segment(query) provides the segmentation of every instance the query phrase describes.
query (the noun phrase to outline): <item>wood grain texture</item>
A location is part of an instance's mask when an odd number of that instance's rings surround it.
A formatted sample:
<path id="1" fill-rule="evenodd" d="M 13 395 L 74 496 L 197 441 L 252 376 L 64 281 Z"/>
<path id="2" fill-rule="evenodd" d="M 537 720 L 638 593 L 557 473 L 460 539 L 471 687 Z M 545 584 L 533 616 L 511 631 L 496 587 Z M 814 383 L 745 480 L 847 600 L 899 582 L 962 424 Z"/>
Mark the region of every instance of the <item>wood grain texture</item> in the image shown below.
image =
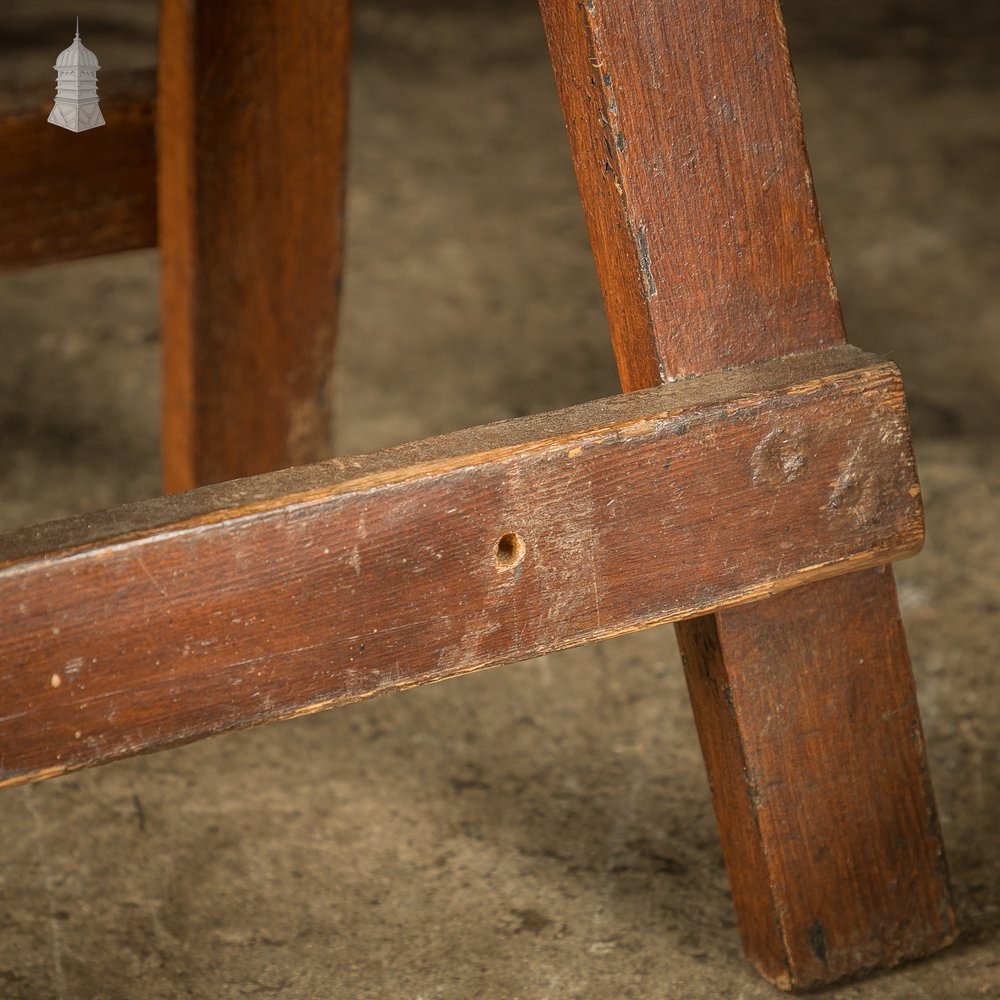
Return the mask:
<path id="1" fill-rule="evenodd" d="M 893 580 L 887 567 L 850 575 L 852 596 L 868 610 L 864 629 L 843 620 L 842 578 L 810 585 L 812 601 L 802 602 L 798 591 L 708 618 L 696 628 L 679 630 L 688 681 L 716 797 L 722 801 L 720 829 L 726 855 L 739 861 L 729 866 L 734 899 L 754 917 L 743 924 L 747 951 L 761 960 L 768 977 L 787 985 L 814 984 L 927 953 L 955 930 L 946 892 L 948 881 L 937 816 L 927 776 L 923 736 L 903 630 L 893 604 L 884 600 Z M 740 669 L 749 649 L 762 651 L 750 670 Z M 847 737 L 830 739 L 831 729 L 845 730 Z M 773 952 L 775 929 L 783 951 Z M 735 744 L 742 749 L 738 758 L 726 750 Z"/>
<path id="2" fill-rule="evenodd" d="M 105 127 L 74 134 L 46 122 L 54 98 L 54 85 L 5 94 L 0 102 L 0 189 L 3 193 L 3 211 L 0 217 L 0 270 L 41 265 L 156 245 L 155 145 L 153 115 L 155 72 L 127 73 L 101 72 L 99 82 L 101 107 L 106 123 Z"/>
<path id="3" fill-rule="evenodd" d="M 778 8 L 771 0 L 746 0 L 715 6 L 694 0 L 540 0 L 622 382 L 626 391 L 678 377 L 843 341 L 840 311 L 804 149 L 797 97 Z"/>
<path id="4" fill-rule="evenodd" d="M 719 6 L 692 0 L 540 0 L 623 387 L 627 392 L 676 377 L 844 341 L 842 323 L 804 146 L 799 110 L 780 12 L 774 0 L 738 0 Z M 925 757 L 918 742 L 880 770 L 869 766 L 874 754 L 896 750 L 913 734 L 911 715 L 897 710 L 911 700 L 913 687 L 890 570 L 841 577 L 818 588 L 803 587 L 783 599 L 779 610 L 792 637 L 783 638 L 768 604 L 753 605 L 730 624 L 728 611 L 677 626 L 747 954 L 769 979 L 787 988 L 807 988 L 929 952 L 953 939 L 954 920 Z M 766 787 L 774 815 L 808 814 L 811 820 L 799 829 L 762 821 L 753 795 L 755 786 Z M 844 713 L 844 698 L 859 687 L 859 672 L 882 677 L 864 714 Z M 781 691 L 801 688 L 799 709 L 785 714 L 764 712 Z M 788 775 L 783 752 L 801 742 L 819 749 L 799 758 L 804 767 Z M 851 796 L 835 795 L 819 763 L 823 756 L 841 769 L 838 782 Z M 876 731 L 864 722 L 870 714 L 880 720 Z M 768 735 L 756 752 L 749 743 Z"/>
<path id="5" fill-rule="evenodd" d="M 476 429 L 358 459 L 337 460 L 240 481 L 0 536 L 0 784 L 13 784 L 282 717 L 286 717 L 754 599 L 817 579 L 913 553 L 922 542 L 922 516 L 898 372 L 892 365 L 843 347 Z M 858 461 L 873 472 L 859 491 L 843 489 Z"/>
<path id="6" fill-rule="evenodd" d="M 164 475 L 167 490 L 177 490 L 317 460 L 328 454 L 331 410 L 329 396 L 340 282 L 348 48 L 348 0 L 318 4 L 303 0 L 255 0 L 251 3 L 162 0 L 157 114 L 164 349 Z"/>

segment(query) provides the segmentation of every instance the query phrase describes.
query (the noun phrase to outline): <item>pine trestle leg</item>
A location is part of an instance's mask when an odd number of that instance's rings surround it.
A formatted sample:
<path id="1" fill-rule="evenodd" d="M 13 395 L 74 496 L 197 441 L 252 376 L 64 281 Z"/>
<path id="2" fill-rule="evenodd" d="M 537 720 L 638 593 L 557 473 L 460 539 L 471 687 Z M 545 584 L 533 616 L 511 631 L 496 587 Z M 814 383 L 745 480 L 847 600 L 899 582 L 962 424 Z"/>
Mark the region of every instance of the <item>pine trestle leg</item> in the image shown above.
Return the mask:
<path id="1" fill-rule="evenodd" d="M 815 200 L 784 29 L 777 0 L 738 0 L 722 5 L 646 0 L 539 0 L 624 390 L 844 341 L 840 309 Z M 885 567 L 803 588 L 766 602 L 681 623 L 677 632 L 710 781 L 744 946 L 765 977 L 786 988 L 808 988 L 931 952 L 952 940 L 955 931 L 945 859 L 891 568 Z M 782 464 L 791 475 L 801 457 L 791 445 Z"/>
<path id="2" fill-rule="evenodd" d="M 330 391 L 340 281 L 346 135 L 349 7 L 347 0 L 262 2 L 250 9 L 234 0 L 164 0 L 161 4 L 157 106 L 158 190 L 163 316 L 163 452 L 165 488 L 170 492 L 318 460 L 329 455 Z"/>

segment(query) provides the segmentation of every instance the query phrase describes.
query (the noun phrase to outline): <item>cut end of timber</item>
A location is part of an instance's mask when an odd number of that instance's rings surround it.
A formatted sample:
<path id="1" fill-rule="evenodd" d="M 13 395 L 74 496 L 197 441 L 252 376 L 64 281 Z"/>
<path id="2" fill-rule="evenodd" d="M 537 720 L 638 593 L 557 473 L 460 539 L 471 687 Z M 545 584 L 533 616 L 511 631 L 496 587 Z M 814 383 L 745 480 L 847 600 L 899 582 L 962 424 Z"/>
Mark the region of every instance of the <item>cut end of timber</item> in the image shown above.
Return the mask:
<path id="1" fill-rule="evenodd" d="M 908 949 L 887 953 L 883 958 L 874 960 L 867 964 L 831 974 L 815 974 L 799 975 L 784 969 L 775 973 L 772 967 L 748 954 L 748 958 L 761 976 L 777 988 L 794 995 L 808 995 L 839 985 L 866 978 L 881 972 L 886 972 L 905 964 L 930 958 L 952 945 L 959 936 L 955 926 L 954 915 L 949 905 L 947 916 L 949 929 L 941 933 L 935 933 L 915 947 L 911 945 Z"/>

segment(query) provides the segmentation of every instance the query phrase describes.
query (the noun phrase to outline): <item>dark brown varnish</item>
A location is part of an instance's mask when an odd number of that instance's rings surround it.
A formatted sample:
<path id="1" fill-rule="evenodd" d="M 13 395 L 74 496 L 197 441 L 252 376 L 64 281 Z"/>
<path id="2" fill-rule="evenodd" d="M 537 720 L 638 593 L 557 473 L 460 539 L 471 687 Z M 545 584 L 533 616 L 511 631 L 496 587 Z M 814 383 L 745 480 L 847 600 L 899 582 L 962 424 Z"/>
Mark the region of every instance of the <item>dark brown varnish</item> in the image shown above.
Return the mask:
<path id="1" fill-rule="evenodd" d="M 8 94 L 0 106 L 0 189 L 3 193 L 3 210 L 0 216 L 0 271 L 154 246 L 157 240 L 153 106 L 156 75 L 152 72 L 101 72 L 100 99 L 106 126 L 76 134 L 47 122 L 55 91 L 54 84 Z"/>
<path id="2" fill-rule="evenodd" d="M 776 0 L 734 0 L 725 4 L 669 0 L 540 0 L 623 387 L 628 392 L 672 378 L 843 342 L 842 322 L 803 141 L 800 113 L 780 13 Z M 954 923 L 943 853 L 891 571 L 881 568 L 797 590 L 776 600 L 683 623 L 678 630 L 745 948 L 766 977 L 787 988 L 807 988 L 928 953 L 953 939 Z"/>
<path id="3" fill-rule="evenodd" d="M 922 516 L 899 375 L 895 367 L 851 348 L 840 347 L 471 430 L 357 459 L 335 460 L 0 535 L 0 784 L 20 783 L 254 724 L 311 711 L 766 596 L 803 583 L 914 553 L 922 542 Z"/>
<path id="4" fill-rule="evenodd" d="M 166 489 L 173 491 L 313 461 L 329 455 L 330 403 L 329 396 L 340 280 L 348 53 L 348 1 L 262 0 L 249 8 L 235 0 L 161 0 L 157 120 L 164 355 L 163 456 Z"/>
<path id="5" fill-rule="evenodd" d="M 741 861 L 730 869 L 734 899 L 752 912 L 745 935 L 749 954 L 762 954 L 776 931 L 781 934 L 798 980 L 911 958 L 940 944 L 942 931 L 953 927 L 943 889 L 948 879 L 927 771 L 922 730 L 902 626 L 885 592 L 894 593 L 891 571 L 881 568 L 809 585 L 812 602 L 802 601 L 797 590 L 742 609 L 731 609 L 678 631 L 706 759 L 717 797 L 729 796 L 720 810 L 727 821 L 721 832 L 725 853 Z M 843 627 L 843 580 L 851 580 L 851 594 L 867 608 L 866 629 Z M 750 649 L 766 650 L 751 670 L 735 671 L 726 662 Z M 833 741 L 827 732 L 834 725 L 855 735 Z M 900 900 L 909 901 L 909 918 L 898 910 Z M 885 790 L 882 794 L 859 794 L 859 787 Z M 735 744 L 742 749 L 738 759 L 726 750 Z M 789 661 L 800 665 L 794 674 L 786 669 Z M 937 922 L 928 922 L 925 914 L 937 912 Z"/>

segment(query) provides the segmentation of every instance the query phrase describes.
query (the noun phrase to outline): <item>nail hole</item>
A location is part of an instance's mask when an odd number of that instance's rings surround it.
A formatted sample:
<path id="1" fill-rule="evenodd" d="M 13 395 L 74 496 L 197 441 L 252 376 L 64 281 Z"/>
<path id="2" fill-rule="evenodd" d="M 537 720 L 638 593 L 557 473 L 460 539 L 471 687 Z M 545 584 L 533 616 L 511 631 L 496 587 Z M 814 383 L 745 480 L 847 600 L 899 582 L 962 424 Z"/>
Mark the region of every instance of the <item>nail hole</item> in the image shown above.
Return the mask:
<path id="1" fill-rule="evenodd" d="M 498 540 L 494 548 L 494 556 L 497 568 L 501 570 L 510 570 L 523 560 L 526 549 L 523 539 L 517 533 L 509 532 L 502 535 Z"/>

